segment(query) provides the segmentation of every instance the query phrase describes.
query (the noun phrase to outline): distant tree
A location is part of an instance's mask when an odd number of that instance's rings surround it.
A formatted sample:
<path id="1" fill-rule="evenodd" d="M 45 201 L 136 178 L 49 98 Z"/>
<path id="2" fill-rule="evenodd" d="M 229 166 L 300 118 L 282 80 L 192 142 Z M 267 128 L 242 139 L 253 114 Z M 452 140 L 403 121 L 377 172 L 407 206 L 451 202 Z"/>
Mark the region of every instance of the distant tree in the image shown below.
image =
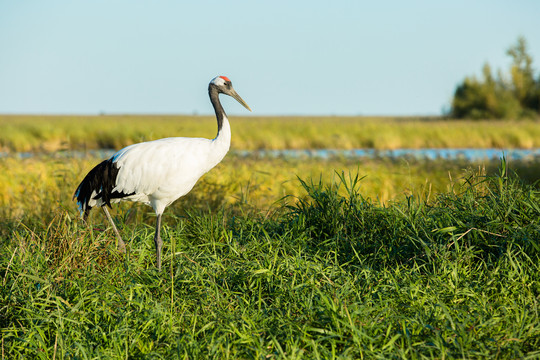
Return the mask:
<path id="1" fill-rule="evenodd" d="M 511 89 L 517 99 L 524 110 L 539 111 L 540 100 L 539 83 L 534 80 L 534 74 L 532 66 L 532 58 L 527 52 L 527 45 L 524 37 L 519 37 L 516 45 L 515 45 L 508 49 L 507 54 L 511 56 L 513 61 L 510 71 L 511 77 Z"/>
<path id="2" fill-rule="evenodd" d="M 486 63 L 483 68 L 483 79 L 479 80 L 475 77 L 469 77 L 465 78 L 464 82 L 457 87 L 454 96 L 452 104 L 452 115 L 457 118 L 488 119 L 517 117 L 520 112 L 520 104 L 506 88 L 500 79 L 495 79 L 492 74 L 490 66 Z"/>
<path id="3" fill-rule="evenodd" d="M 497 78 L 492 75 L 491 68 L 487 62 L 483 68 L 483 78 L 479 80 L 475 77 L 468 77 L 456 88 L 452 102 L 451 116 L 458 118 L 487 119 L 529 117 L 540 115 L 540 76 L 535 82 L 532 64 L 532 58 L 528 53 L 525 39 L 521 36 L 515 45 L 510 48 L 507 52 L 513 59 L 509 78 L 499 71 Z"/>

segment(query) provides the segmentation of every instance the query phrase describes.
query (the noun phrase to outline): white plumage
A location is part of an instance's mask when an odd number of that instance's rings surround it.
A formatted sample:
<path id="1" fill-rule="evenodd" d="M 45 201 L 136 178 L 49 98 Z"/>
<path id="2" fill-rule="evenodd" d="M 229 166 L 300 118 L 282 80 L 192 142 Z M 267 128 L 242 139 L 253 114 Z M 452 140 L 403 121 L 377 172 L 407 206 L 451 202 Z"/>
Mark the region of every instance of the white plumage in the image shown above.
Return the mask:
<path id="1" fill-rule="evenodd" d="M 157 213 L 162 213 L 165 208 L 180 197 L 188 193 L 193 187 L 199 178 L 219 163 L 228 151 L 231 137 L 230 129 L 225 132 L 223 128 L 219 136 L 213 140 L 201 138 L 167 138 L 149 142 L 132 145 L 121 150 L 113 156 L 113 160 L 119 168 L 116 184 L 112 191 L 136 194 L 123 198 L 126 200 L 142 202 L 152 206 Z M 228 127 L 228 123 L 225 121 L 224 127 Z"/>
<path id="2" fill-rule="evenodd" d="M 161 251 L 162 243 L 160 235 L 161 217 L 166 207 L 179 198 L 187 194 L 193 187 L 199 178 L 219 163 L 229 150 L 231 138 L 231 129 L 226 115 L 219 100 L 219 93 L 230 95 L 251 111 L 249 107 L 234 90 L 230 80 L 223 76 L 218 76 L 211 81 L 208 88 L 211 101 L 215 111 L 218 125 L 218 133 L 214 139 L 178 137 L 174 137 L 136 144 L 121 149 L 109 159 L 104 161 L 91 170 L 78 187 L 74 196 L 85 219 L 92 207 L 101 206 L 112 225 L 118 238 L 118 246 L 121 251 L 125 250 L 125 245 L 118 232 L 106 207 L 122 200 L 141 202 L 152 206 L 157 216 L 155 240 L 158 270 L 161 266 Z"/>

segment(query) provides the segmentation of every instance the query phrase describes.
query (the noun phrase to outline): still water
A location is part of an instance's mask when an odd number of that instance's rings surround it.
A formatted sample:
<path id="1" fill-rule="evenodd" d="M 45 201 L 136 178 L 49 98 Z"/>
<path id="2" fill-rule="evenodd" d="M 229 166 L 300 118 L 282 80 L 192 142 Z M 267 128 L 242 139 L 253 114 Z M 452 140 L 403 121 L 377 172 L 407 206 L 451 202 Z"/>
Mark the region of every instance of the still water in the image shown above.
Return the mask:
<path id="1" fill-rule="evenodd" d="M 337 149 L 275 150 L 233 150 L 229 153 L 236 155 L 248 157 L 253 156 L 261 158 L 283 158 L 308 159 L 353 158 L 368 158 L 372 159 L 385 158 L 391 158 L 396 159 L 405 158 L 423 160 L 462 160 L 469 161 L 498 160 L 504 155 L 508 160 L 529 161 L 540 159 L 540 148 L 534 149 L 507 149 L 507 150 L 492 148 L 484 149 L 462 148 L 458 149 L 446 148 L 430 148 L 428 149 L 402 149 L 386 150 L 364 149 L 341 150 Z M 112 149 L 105 150 L 73 151 L 61 151 L 50 154 L 42 154 L 30 152 L 25 153 L 23 152 L 14 154 L 0 152 L 0 157 L 14 156 L 20 158 L 28 158 L 43 155 L 52 156 L 58 158 L 79 158 L 88 156 L 92 156 L 100 158 L 107 158 L 113 155 L 117 151 Z"/>
<path id="2" fill-rule="evenodd" d="M 393 158 L 397 159 L 402 158 L 412 158 L 422 160 L 436 160 L 440 159 L 449 160 L 464 160 L 468 161 L 497 160 L 504 156 L 508 159 L 526 161 L 534 160 L 540 157 L 540 149 L 511 149 L 505 150 L 492 148 L 486 149 L 471 149 L 467 148 L 455 149 L 447 148 L 443 149 L 432 148 L 428 149 L 404 149 L 386 150 L 364 149 L 341 150 L 327 149 L 293 150 L 266 150 L 244 151 L 232 151 L 241 156 L 253 156 L 277 158 L 277 157 L 292 158 L 315 158 L 326 159 L 335 157 L 356 158 Z"/>

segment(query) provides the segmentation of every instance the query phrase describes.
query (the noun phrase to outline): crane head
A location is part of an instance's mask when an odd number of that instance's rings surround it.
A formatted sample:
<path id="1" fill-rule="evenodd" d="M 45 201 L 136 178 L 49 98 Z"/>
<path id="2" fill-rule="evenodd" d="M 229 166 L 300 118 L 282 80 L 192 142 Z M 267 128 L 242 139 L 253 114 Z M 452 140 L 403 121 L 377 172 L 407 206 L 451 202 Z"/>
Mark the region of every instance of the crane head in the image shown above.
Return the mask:
<path id="1" fill-rule="evenodd" d="M 211 81 L 209 86 L 215 86 L 220 94 L 221 93 L 231 96 L 247 109 L 250 111 L 252 111 L 245 101 L 237 94 L 232 85 L 231 81 L 228 77 L 224 76 L 217 76 Z"/>

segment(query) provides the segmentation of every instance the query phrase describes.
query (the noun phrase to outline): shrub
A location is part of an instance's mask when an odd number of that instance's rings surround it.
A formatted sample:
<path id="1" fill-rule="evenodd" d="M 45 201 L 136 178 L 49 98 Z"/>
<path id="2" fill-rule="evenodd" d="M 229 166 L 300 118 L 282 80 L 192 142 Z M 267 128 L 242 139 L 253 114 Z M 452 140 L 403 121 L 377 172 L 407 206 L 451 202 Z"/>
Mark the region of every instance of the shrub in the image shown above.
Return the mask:
<path id="1" fill-rule="evenodd" d="M 535 80 L 532 65 L 532 58 L 528 53 L 525 39 L 521 36 L 515 45 L 508 50 L 507 54 L 513 58 L 510 73 L 506 76 L 500 72 L 496 78 L 492 74 L 490 65 L 486 63 L 483 68 L 483 79 L 479 80 L 475 77 L 468 77 L 456 88 L 452 102 L 452 116 L 457 118 L 490 119 L 533 117 L 540 115 L 540 76 Z"/>

